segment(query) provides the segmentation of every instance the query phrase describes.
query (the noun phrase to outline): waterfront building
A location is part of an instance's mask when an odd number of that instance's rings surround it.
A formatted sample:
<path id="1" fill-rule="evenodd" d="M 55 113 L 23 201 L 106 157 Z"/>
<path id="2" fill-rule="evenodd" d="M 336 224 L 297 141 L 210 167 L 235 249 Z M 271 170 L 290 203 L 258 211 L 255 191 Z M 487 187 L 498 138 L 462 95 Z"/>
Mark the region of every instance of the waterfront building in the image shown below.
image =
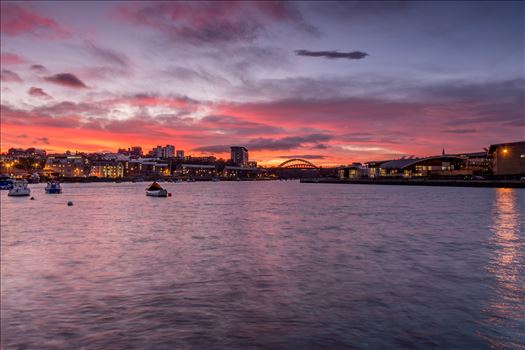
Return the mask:
<path id="1" fill-rule="evenodd" d="M 189 178 L 210 179 L 217 175 L 217 169 L 216 165 L 204 164 L 186 164 L 178 164 L 176 168 L 176 175 L 180 177 Z"/>
<path id="2" fill-rule="evenodd" d="M 525 140 L 520 142 L 505 143 L 499 144 L 494 144 L 489 147 L 488 155 L 492 162 L 492 171 L 494 175 L 525 175 Z"/>
<path id="3" fill-rule="evenodd" d="M 486 174 L 490 172 L 492 167 L 491 160 L 488 158 L 487 151 L 478 152 L 458 154 L 456 155 L 464 159 L 464 165 L 466 169 L 470 170 L 473 174 L 477 175 Z"/>
<path id="4" fill-rule="evenodd" d="M 401 169 L 403 177 L 409 178 L 414 177 L 426 177 L 434 175 L 437 176 L 451 176 L 472 175 L 472 171 L 465 168 L 465 160 L 461 157 L 454 155 L 447 155 L 445 154 L 440 156 L 435 156 L 417 159 L 412 159 L 409 163 L 404 165 Z"/>
<path id="5" fill-rule="evenodd" d="M 247 165 L 249 161 L 248 149 L 244 147 L 236 146 L 232 146 L 231 149 L 231 161 L 235 164 L 239 166 L 247 166 Z"/>
<path id="6" fill-rule="evenodd" d="M 163 154 L 163 150 L 162 146 L 158 145 L 149 152 L 148 156 L 154 158 L 162 158 Z"/>
<path id="7" fill-rule="evenodd" d="M 50 174 L 55 174 L 64 177 L 82 177 L 86 175 L 89 170 L 89 164 L 88 160 L 84 157 L 80 155 L 73 155 L 69 153 L 63 154 L 52 154 L 48 156 L 44 168 L 44 172 Z"/>
<path id="8" fill-rule="evenodd" d="M 223 176 L 229 178 L 256 178 L 259 172 L 259 168 L 254 167 L 240 166 L 225 166 L 223 173 Z"/>
<path id="9" fill-rule="evenodd" d="M 176 158 L 179 160 L 183 160 L 185 157 L 184 150 L 177 150 L 176 153 Z"/>
<path id="10" fill-rule="evenodd" d="M 142 165 L 141 174 L 147 176 L 168 176 L 170 175 L 170 171 L 169 164 L 166 163 L 153 160 L 144 160 L 143 162 L 142 160 Z"/>
<path id="11" fill-rule="evenodd" d="M 100 161 L 96 161 L 91 164 L 90 176 L 93 176 L 101 178 L 120 178 L 124 177 L 124 170 L 125 168 L 123 162 L 119 161 L 104 160 Z"/>
<path id="12" fill-rule="evenodd" d="M 338 177 L 342 179 L 356 179 L 361 178 L 368 177 L 368 172 L 369 170 L 367 166 L 364 166 L 360 163 L 352 163 L 352 165 L 339 167 L 337 170 L 338 174 Z"/>
<path id="13" fill-rule="evenodd" d="M 193 163 L 193 164 L 197 163 L 202 164 L 212 164 L 216 162 L 216 157 L 212 156 L 206 156 L 198 157 L 192 156 L 188 156 L 184 159 L 189 163 Z"/>
<path id="14" fill-rule="evenodd" d="M 131 159 L 128 161 L 124 162 L 124 177 L 138 177 L 142 175 L 142 161 L 139 159 Z"/>
<path id="15" fill-rule="evenodd" d="M 129 150 L 129 152 L 130 156 L 139 157 L 141 157 L 143 154 L 142 147 L 138 146 L 132 146 Z"/>
<path id="16" fill-rule="evenodd" d="M 45 158 L 46 156 L 46 151 L 44 150 L 33 148 L 21 149 L 23 148 L 10 148 L 7 153 L 7 156 L 14 160 L 16 159 L 33 158 Z"/>
<path id="17" fill-rule="evenodd" d="M 365 165 L 368 169 L 368 177 L 371 178 L 376 178 L 380 176 L 380 166 L 383 162 L 384 163 L 388 161 L 368 161 L 370 162 L 366 162 Z"/>
<path id="18" fill-rule="evenodd" d="M 171 145 L 166 145 L 166 146 L 162 148 L 162 158 L 171 158 L 175 156 L 175 146 Z"/>

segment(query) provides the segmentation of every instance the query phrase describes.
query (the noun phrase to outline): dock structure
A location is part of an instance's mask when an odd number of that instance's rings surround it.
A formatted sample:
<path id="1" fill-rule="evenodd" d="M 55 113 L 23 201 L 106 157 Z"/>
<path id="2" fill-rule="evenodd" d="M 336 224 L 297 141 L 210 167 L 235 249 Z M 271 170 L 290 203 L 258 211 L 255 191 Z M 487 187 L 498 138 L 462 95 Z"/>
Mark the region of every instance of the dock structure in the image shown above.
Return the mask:
<path id="1" fill-rule="evenodd" d="M 300 179 L 300 183 L 333 184 L 352 184 L 375 185 L 395 185 L 418 186 L 437 186 L 460 187 L 478 187 L 501 188 L 525 188 L 525 181 L 515 180 L 465 180 L 449 179 L 443 180 L 431 179 L 347 179 L 327 178 Z"/>

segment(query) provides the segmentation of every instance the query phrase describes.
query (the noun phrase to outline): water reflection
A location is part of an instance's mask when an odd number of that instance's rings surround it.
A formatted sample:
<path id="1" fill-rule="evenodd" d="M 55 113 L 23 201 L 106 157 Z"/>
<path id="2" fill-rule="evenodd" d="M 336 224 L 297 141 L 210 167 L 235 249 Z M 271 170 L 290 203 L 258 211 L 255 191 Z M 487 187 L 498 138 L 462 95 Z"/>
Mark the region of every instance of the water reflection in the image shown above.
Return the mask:
<path id="1" fill-rule="evenodd" d="M 513 189 L 500 188 L 495 190 L 495 198 L 492 213 L 492 223 L 491 230 L 493 234 L 490 240 L 493 252 L 487 270 L 492 273 L 496 280 L 494 296 L 489 308 L 489 316 L 488 323 L 494 327 L 499 328 L 499 332 L 488 340 L 494 348 L 506 348 L 517 344 L 509 344 L 504 341 L 505 333 L 517 325 L 510 320 L 525 319 L 525 270 L 524 251 L 525 243 L 520 231 L 521 209 L 517 190 Z"/>

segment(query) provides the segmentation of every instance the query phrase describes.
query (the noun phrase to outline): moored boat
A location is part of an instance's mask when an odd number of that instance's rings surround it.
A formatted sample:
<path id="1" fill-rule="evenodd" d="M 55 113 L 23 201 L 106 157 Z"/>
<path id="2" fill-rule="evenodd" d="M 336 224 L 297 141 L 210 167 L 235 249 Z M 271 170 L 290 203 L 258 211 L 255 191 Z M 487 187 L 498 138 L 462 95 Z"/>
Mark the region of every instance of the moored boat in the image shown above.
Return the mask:
<path id="1" fill-rule="evenodd" d="M 49 194 L 58 194 L 62 192 L 62 189 L 60 183 L 57 181 L 52 181 L 48 183 L 45 189 L 45 192 Z"/>
<path id="2" fill-rule="evenodd" d="M 9 196 L 29 196 L 30 194 L 30 189 L 26 186 L 28 185 L 27 181 L 23 180 L 21 181 L 16 181 L 13 183 L 13 187 L 9 190 L 8 195 Z"/>
<path id="3" fill-rule="evenodd" d="M 0 190 L 10 190 L 12 187 L 13 189 L 13 180 L 7 175 L 0 175 Z"/>
<path id="4" fill-rule="evenodd" d="M 160 197 L 166 197 L 169 195 L 168 194 L 167 190 L 161 187 L 157 182 L 153 182 L 146 190 L 146 194 L 147 196 Z"/>

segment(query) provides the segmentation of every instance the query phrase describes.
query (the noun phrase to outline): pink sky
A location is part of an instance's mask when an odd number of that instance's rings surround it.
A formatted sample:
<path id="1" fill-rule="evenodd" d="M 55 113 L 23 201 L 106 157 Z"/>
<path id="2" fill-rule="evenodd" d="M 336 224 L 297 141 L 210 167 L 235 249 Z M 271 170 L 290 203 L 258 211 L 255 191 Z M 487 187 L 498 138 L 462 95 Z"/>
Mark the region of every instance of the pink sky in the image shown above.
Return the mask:
<path id="1" fill-rule="evenodd" d="M 54 151 L 98 151 L 140 145 L 147 149 L 157 145 L 172 144 L 189 154 L 228 157 L 229 145 L 248 146 L 251 158 L 265 164 L 275 164 L 292 157 L 306 158 L 320 165 L 336 165 L 362 161 L 439 154 L 444 146 L 448 153 L 480 151 L 492 143 L 524 140 L 524 38 L 523 3 L 355 2 L 339 3 L 311 2 L 1 2 L 1 151 L 14 147 L 36 147 Z"/>

